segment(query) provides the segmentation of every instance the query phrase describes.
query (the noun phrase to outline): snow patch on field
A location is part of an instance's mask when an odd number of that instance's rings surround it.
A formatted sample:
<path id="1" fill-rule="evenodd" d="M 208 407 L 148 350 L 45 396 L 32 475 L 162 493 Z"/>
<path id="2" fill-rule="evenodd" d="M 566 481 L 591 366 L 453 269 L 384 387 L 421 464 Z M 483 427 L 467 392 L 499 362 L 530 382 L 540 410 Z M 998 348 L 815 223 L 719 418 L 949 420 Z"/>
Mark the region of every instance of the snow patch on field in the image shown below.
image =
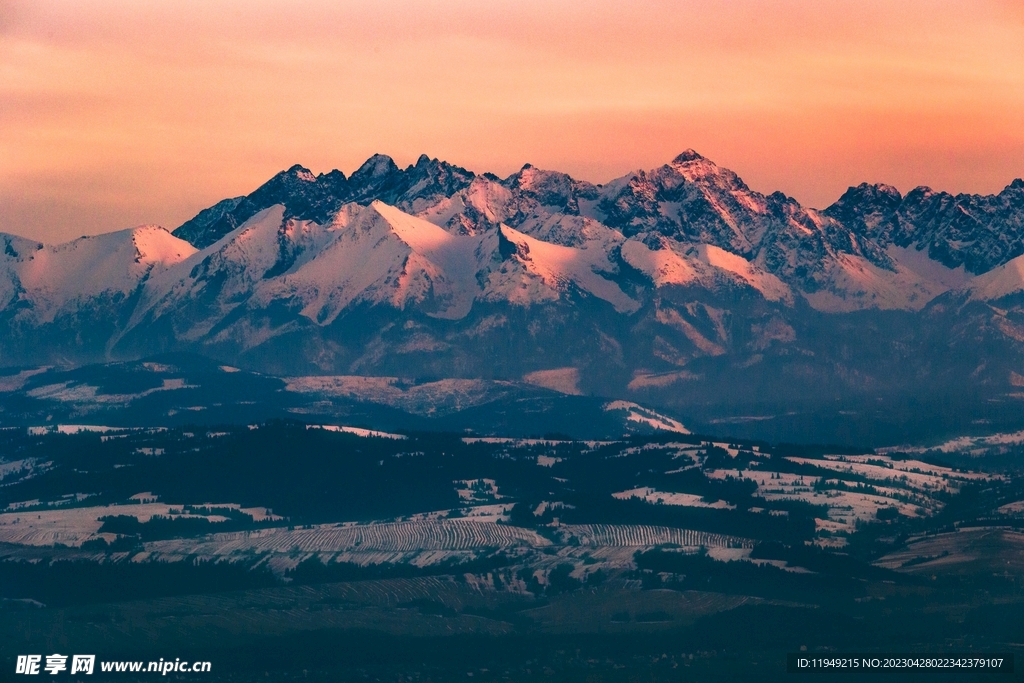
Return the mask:
<path id="1" fill-rule="evenodd" d="M 1007 515 L 1011 515 L 1024 513 L 1024 500 L 1018 501 L 1004 505 L 998 508 L 999 513 Z"/>
<path id="2" fill-rule="evenodd" d="M 0 481 L 8 477 L 27 474 L 31 473 L 41 466 L 37 458 L 26 458 L 8 462 L 0 460 Z"/>
<path id="3" fill-rule="evenodd" d="M 944 506 L 942 502 L 929 496 L 949 490 L 936 485 L 935 478 L 924 480 L 909 477 L 901 479 L 903 473 L 882 468 L 883 472 L 865 469 L 866 465 L 801 458 L 786 458 L 797 464 L 820 467 L 826 471 L 820 476 L 761 470 L 710 470 L 705 473 L 709 479 L 742 479 L 754 482 L 757 486 L 757 496 L 768 502 L 794 500 L 827 507 L 826 517 L 816 519 L 816 528 L 825 535 L 854 533 L 858 522 L 875 521 L 879 510 L 894 507 L 899 514 L 910 518 L 933 514 Z M 839 478 L 828 478 L 832 472 L 865 476 L 868 472 L 893 486 L 854 481 L 846 482 Z"/>
<path id="4" fill-rule="evenodd" d="M 349 398 L 383 404 L 415 414 L 441 416 L 492 401 L 507 395 L 514 386 L 509 382 L 468 379 L 447 379 L 418 384 L 395 377 L 340 376 L 306 376 L 285 378 L 287 391 Z"/>
<path id="5" fill-rule="evenodd" d="M 102 525 L 100 518 L 107 516 L 131 516 L 146 524 L 154 516 L 170 516 L 173 510 L 176 517 L 202 517 L 203 515 L 181 513 L 183 506 L 152 502 L 139 504 L 7 512 L 0 514 L 0 542 L 5 543 L 38 546 L 49 546 L 59 543 L 76 548 L 86 541 L 95 538 Z M 238 509 L 238 505 L 223 504 L 209 505 L 209 507 L 232 507 Z M 268 513 L 265 509 L 259 508 L 264 519 Z M 215 516 L 208 519 L 224 521 L 223 517 Z"/>
<path id="6" fill-rule="evenodd" d="M 955 490 L 955 480 L 986 480 L 990 478 L 986 475 L 977 473 L 959 473 L 952 470 L 911 461 L 902 463 L 877 456 L 827 456 L 822 460 L 794 457 L 785 458 L 792 462 L 864 477 L 868 480 L 900 485 L 924 492 L 942 492 Z"/>
<path id="7" fill-rule="evenodd" d="M 577 368 L 568 367 L 555 369 L 534 371 L 523 376 L 523 382 L 569 395 L 582 395 L 579 386 L 580 374 Z"/>
<path id="8" fill-rule="evenodd" d="M 601 446 L 610 444 L 616 442 L 592 440 L 582 441 L 508 437 L 463 437 L 462 442 L 468 444 L 478 443 L 499 444 L 505 444 L 512 448 L 532 448 L 538 446 L 555 446 L 560 444 L 577 443 L 581 443 L 592 449 Z"/>
<path id="9" fill-rule="evenodd" d="M 405 435 L 391 433 L 354 427 L 330 425 L 307 425 L 305 429 L 321 429 L 326 431 L 347 433 L 366 438 L 374 437 L 375 438 L 382 438 L 398 440 L 405 440 L 409 437 Z"/>
<path id="10" fill-rule="evenodd" d="M 100 387 L 84 384 L 74 384 L 70 382 L 64 382 L 37 387 L 27 392 L 30 397 L 40 399 L 57 401 L 67 403 L 98 405 L 126 405 L 134 401 L 158 392 L 197 388 L 196 386 L 187 384 L 185 380 L 180 378 L 162 379 L 161 386 L 148 389 L 136 393 L 114 394 L 101 393 Z"/>
<path id="11" fill-rule="evenodd" d="M 659 431 L 667 431 L 687 434 L 691 433 L 682 423 L 632 402 L 621 400 L 605 403 L 601 408 L 606 412 L 624 412 L 627 425 L 634 423 Z"/>
<path id="12" fill-rule="evenodd" d="M 454 481 L 456 492 L 462 502 L 473 504 L 484 503 L 491 503 L 504 497 L 498 493 L 498 488 L 496 482 L 492 479 L 472 479 Z"/>
<path id="13" fill-rule="evenodd" d="M 621 492 L 613 493 L 612 497 L 620 500 L 637 499 L 653 504 L 662 504 L 666 505 L 731 510 L 736 508 L 722 499 L 709 503 L 705 501 L 702 496 L 693 494 L 662 492 L 649 487 L 641 487 Z"/>
<path id="14" fill-rule="evenodd" d="M 1010 433 L 1000 433 L 983 436 L 966 436 L 955 438 L 933 447 L 912 446 L 908 445 L 888 447 L 879 450 L 880 453 L 900 452 L 905 453 L 924 453 L 931 450 L 935 450 L 945 453 L 966 453 L 974 455 L 980 455 L 992 448 L 1008 446 L 1018 446 L 1024 444 L 1024 430 Z"/>
<path id="15" fill-rule="evenodd" d="M 19 373 L 0 377 L 0 392 L 13 392 L 22 389 L 28 380 L 32 377 L 47 371 L 52 366 L 43 367 L 20 371 Z"/>
<path id="16" fill-rule="evenodd" d="M 405 552 L 420 552 L 428 550 L 464 550 L 513 547 L 548 547 L 552 542 L 530 530 L 470 518 L 390 523 L 318 525 L 302 529 L 275 528 L 215 534 L 199 539 L 177 539 L 153 542 L 146 545 L 147 550 L 166 554 L 223 557 L 244 553 L 334 553 L 348 551 Z"/>
<path id="17" fill-rule="evenodd" d="M 562 525 L 557 528 L 559 532 L 584 546 L 613 547 L 640 547 L 672 544 L 685 547 L 733 547 L 738 548 L 753 547 L 754 542 L 748 539 L 706 532 L 660 526 L 587 524 L 583 525 Z"/>
<path id="18" fill-rule="evenodd" d="M 58 425 L 36 426 L 28 427 L 28 433 L 36 436 L 55 433 L 64 434 L 95 433 L 105 433 L 122 431 L 126 431 L 130 428 L 125 428 L 96 425 L 78 425 L 56 424 Z"/>

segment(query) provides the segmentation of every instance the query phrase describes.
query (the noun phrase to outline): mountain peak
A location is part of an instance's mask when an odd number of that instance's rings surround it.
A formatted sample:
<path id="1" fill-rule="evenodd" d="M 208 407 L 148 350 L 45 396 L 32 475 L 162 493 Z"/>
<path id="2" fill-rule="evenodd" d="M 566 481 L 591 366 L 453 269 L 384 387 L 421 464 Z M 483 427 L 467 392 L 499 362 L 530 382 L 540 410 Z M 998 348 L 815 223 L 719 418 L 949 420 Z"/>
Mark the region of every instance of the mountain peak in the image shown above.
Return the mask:
<path id="1" fill-rule="evenodd" d="M 310 170 L 300 164 L 296 164 L 286 170 L 286 174 L 295 176 L 303 180 L 310 182 L 315 182 L 316 178 Z"/>
<path id="2" fill-rule="evenodd" d="M 678 164 L 701 160 L 705 160 L 705 158 L 693 149 L 689 148 L 681 153 L 673 159 L 673 163 Z"/>
<path id="3" fill-rule="evenodd" d="M 390 156 L 381 154 L 374 154 L 355 171 L 352 175 L 352 179 L 370 178 L 373 179 L 388 175 L 399 170 L 398 166 Z"/>
<path id="4" fill-rule="evenodd" d="M 908 192 L 904 199 L 912 202 L 915 201 L 920 201 L 935 194 L 935 192 L 931 187 L 922 185 L 915 188 Z"/>
<path id="5" fill-rule="evenodd" d="M 904 199 L 898 189 L 890 185 L 880 183 L 870 184 L 865 182 L 848 188 L 835 204 L 840 205 L 850 203 L 863 204 L 867 203 L 887 205 L 892 210 Z"/>

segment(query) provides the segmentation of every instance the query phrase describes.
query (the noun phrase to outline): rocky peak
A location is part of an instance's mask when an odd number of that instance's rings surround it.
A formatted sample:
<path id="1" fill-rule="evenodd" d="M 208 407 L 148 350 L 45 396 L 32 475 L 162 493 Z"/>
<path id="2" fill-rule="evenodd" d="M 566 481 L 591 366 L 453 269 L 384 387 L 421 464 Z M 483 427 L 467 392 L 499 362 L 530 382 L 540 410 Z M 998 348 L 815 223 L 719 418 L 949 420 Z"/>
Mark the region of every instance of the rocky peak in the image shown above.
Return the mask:
<path id="1" fill-rule="evenodd" d="M 317 177 L 308 169 L 299 164 L 295 164 L 282 174 L 290 177 L 291 176 L 301 181 L 314 183 L 317 182 Z"/>
<path id="2" fill-rule="evenodd" d="M 284 171 L 279 172 L 249 195 L 225 200 L 203 211 L 173 231 L 174 235 L 191 243 L 201 249 L 212 244 L 264 209 L 277 204 L 285 205 L 287 217 L 323 221 L 340 206 L 340 198 L 346 194 L 348 181 L 343 173 L 336 170 L 315 177 L 307 167 L 297 164 Z"/>
<path id="3" fill-rule="evenodd" d="M 442 197 L 449 197 L 469 186 L 476 177 L 474 173 L 463 168 L 435 158 L 431 158 L 424 154 L 417 159 L 416 164 L 406 169 L 405 174 L 407 178 L 404 196 L 399 199 L 411 206 L 417 198 L 428 199 L 434 199 Z"/>
<path id="4" fill-rule="evenodd" d="M 984 273 L 1024 253 L 1024 193 L 1011 184 L 998 195 L 953 195 L 922 188 L 908 193 L 899 210 L 900 223 L 907 235 L 904 241 L 928 249 L 929 256 L 952 268 L 963 265 L 968 271 L 977 274 Z"/>
<path id="5" fill-rule="evenodd" d="M 354 183 L 361 184 L 365 183 L 373 179 L 378 179 L 392 174 L 399 171 L 398 166 L 390 156 L 381 154 L 375 154 L 368 159 L 352 174 L 351 179 Z"/>
<path id="6" fill-rule="evenodd" d="M 421 211 L 469 186 L 475 176 L 470 171 L 423 154 L 418 158 L 416 163 L 402 170 L 388 157 L 376 154 L 351 176 L 351 191 L 345 200 L 366 204 L 376 200 L 414 212 Z"/>
<path id="7" fill-rule="evenodd" d="M 674 158 L 672 162 L 674 164 L 680 164 L 700 160 L 705 160 L 705 158 L 697 152 L 691 148 L 684 151 Z"/>
<path id="8" fill-rule="evenodd" d="M 877 241 L 883 246 L 893 242 L 899 227 L 897 212 L 904 199 L 897 189 L 889 185 L 862 183 L 855 187 L 851 187 L 833 204 L 823 211 L 825 215 L 838 221 L 857 234 Z"/>
<path id="9" fill-rule="evenodd" d="M 526 163 L 521 170 L 505 179 L 502 184 L 511 191 L 512 195 L 508 221 L 515 226 L 524 219 L 541 211 L 547 213 L 555 211 L 571 215 L 579 215 L 579 199 L 583 196 L 591 197 L 596 195 L 596 190 L 592 184 L 575 180 L 567 174 L 560 172 L 543 170 Z"/>
<path id="10" fill-rule="evenodd" d="M 325 174 L 321 174 L 316 178 L 317 182 L 324 183 L 329 183 L 336 184 L 345 182 L 348 180 L 344 173 L 337 169 L 334 169 Z"/>
<path id="11" fill-rule="evenodd" d="M 682 241 L 707 243 L 747 257 L 752 257 L 756 252 L 757 244 L 766 227 L 767 207 L 764 197 L 750 190 L 735 174 L 688 149 L 671 163 L 650 171 L 640 171 L 608 184 L 603 190 L 598 207 L 605 222 L 629 235 L 652 230 Z"/>

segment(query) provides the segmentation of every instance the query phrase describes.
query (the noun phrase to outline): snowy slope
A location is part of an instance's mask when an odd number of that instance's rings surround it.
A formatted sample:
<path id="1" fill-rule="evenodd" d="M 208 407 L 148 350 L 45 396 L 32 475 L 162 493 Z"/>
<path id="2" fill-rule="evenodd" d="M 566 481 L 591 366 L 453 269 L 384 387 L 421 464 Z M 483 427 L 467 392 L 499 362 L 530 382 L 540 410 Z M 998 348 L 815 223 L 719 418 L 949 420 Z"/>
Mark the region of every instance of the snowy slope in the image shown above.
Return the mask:
<path id="1" fill-rule="evenodd" d="M 618 400 L 607 403 L 602 407 L 605 412 L 622 414 L 626 425 L 636 431 L 640 431 L 645 429 L 652 430 L 674 432 L 682 434 L 689 434 L 690 432 L 683 424 L 671 418 L 629 401 Z"/>
<path id="2" fill-rule="evenodd" d="M 186 259 L 197 251 L 193 246 L 157 226 L 143 226 L 91 237 L 83 237 L 61 245 L 26 251 L 12 265 L 23 290 L 21 301 L 28 304 L 25 315 L 30 315 L 38 323 L 50 322 L 59 314 L 73 312 L 75 308 L 101 297 L 118 298 L 128 296 L 150 277 Z"/>
<path id="3" fill-rule="evenodd" d="M 199 339 L 212 332 L 239 310 L 262 311 L 281 303 L 316 324 L 327 326 L 356 304 L 385 305 L 400 310 L 414 307 L 434 318 L 457 320 L 467 316 L 478 299 L 524 306 L 557 300 L 576 290 L 610 302 L 619 312 L 631 312 L 639 306 L 614 283 L 601 275 L 615 273 L 609 252 L 622 237 L 600 225 L 591 226 L 594 239 L 584 241 L 580 248 L 550 244 L 503 226 L 472 232 L 453 232 L 376 200 L 368 206 L 345 205 L 328 226 L 285 218 L 283 205 L 266 208 L 210 246 L 153 278 L 147 285 L 144 298 L 131 321 L 134 327 L 186 309 L 198 311 L 180 331 L 183 339 Z M 243 342 L 248 347 L 275 333 L 265 329 Z M 502 238 L 515 244 L 515 254 L 502 255 L 500 247 Z"/>
<path id="4" fill-rule="evenodd" d="M 411 216 L 376 200 L 346 226 L 337 229 L 333 240 L 307 263 L 278 279 L 260 285 L 255 302 L 265 305 L 278 298 L 295 299 L 302 303 L 301 314 L 320 324 L 329 324 L 350 305 L 356 302 L 387 303 L 399 309 L 429 301 L 431 314 L 437 317 L 455 319 L 463 317 L 468 313 L 479 290 L 475 275 L 491 257 L 497 246 L 497 239 L 468 235 L 455 235 L 425 220 Z"/>
<path id="5" fill-rule="evenodd" d="M 287 272 L 314 258 L 334 236 L 329 228 L 309 221 L 285 220 L 283 205 L 275 205 L 258 212 L 242 224 L 187 260 L 153 278 L 147 283 L 142 300 L 132 316 L 128 329 L 142 329 L 162 318 L 177 318 L 175 334 L 183 340 L 196 341 L 210 335 L 216 326 L 240 307 L 244 310 L 260 285 L 277 271 Z M 248 345 L 259 343 L 260 339 L 249 338 Z"/>
<path id="6" fill-rule="evenodd" d="M 930 272 L 938 268 L 922 268 L 920 263 L 911 261 L 915 267 L 909 267 L 897 262 L 895 271 L 881 268 L 860 256 L 840 253 L 828 267 L 826 285 L 816 291 L 803 294 L 812 307 L 822 312 L 839 313 L 876 308 L 882 310 L 920 310 L 935 297 L 951 288 L 945 282 L 955 281 L 955 271 L 951 271 L 946 278 L 941 274 L 937 277 Z M 940 269 L 942 264 L 934 264 Z"/>
<path id="7" fill-rule="evenodd" d="M 602 275 L 615 273 L 605 241 L 597 240 L 586 241 L 581 248 L 571 247 L 545 242 L 503 225 L 501 229 L 505 237 L 516 246 L 516 257 L 525 267 L 527 272 L 538 277 L 543 284 L 552 290 L 567 292 L 573 285 L 580 290 L 612 304 L 617 312 L 630 314 L 640 307 L 639 303 L 625 294 L 617 284 Z M 534 293 L 529 287 L 520 287 L 517 291 L 502 290 L 496 287 L 491 292 L 501 292 L 513 303 L 530 304 L 529 297 Z"/>
<path id="8" fill-rule="evenodd" d="M 429 200 L 413 201 L 409 209 L 415 215 L 457 234 L 475 234 L 507 220 L 513 201 L 513 194 L 509 189 L 500 183 L 485 177 L 476 177 L 467 188 L 451 196 L 437 200 Z"/>
<path id="9" fill-rule="evenodd" d="M 659 235 L 647 236 L 646 241 L 633 237 L 623 245 L 621 252 L 623 259 L 633 267 L 647 275 L 657 288 L 669 285 L 694 286 L 714 289 L 727 282 L 751 287 L 759 292 L 766 300 L 792 302 L 792 293 L 789 287 L 774 275 L 765 271 L 741 256 L 726 251 L 713 245 L 697 244 L 685 244 Z M 648 244 L 658 247 L 653 250 Z"/>
<path id="10" fill-rule="evenodd" d="M 294 298 L 302 302 L 302 314 L 317 323 L 330 324 L 348 307 L 356 302 L 381 303 L 400 309 L 416 304 L 434 318 L 463 319 L 477 300 L 502 301 L 523 306 L 557 299 L 572 286 L 612 303 L 619 310 L 635 310 L 636 305 L 617 286 L 597 273 L 614 271 L 604 242 L 586 242 L 584 248 L 565 247 L 537 240 L 505 226 L 470 234 L 450 232 L 431 222 L 410 215 L 377 200 L 360 212 L 346 228 L 338 230 L 336 238 L 308 263 L 279 279 L 262 285 L 257 295 L 261 306 L 280 298 Z M 502 237 L 516 245 L 516 253 L 507 259 L 499 252 Z"/>
<path id="11" fill-rule="evenodd" d="M 885 251 L 892 260 L 893 268 L 882 268 L 861 256 L 839 253 L 828 270 L 827 286 L 818 291 L 804 295 L 813 307 L 824 312 L 848 312 L 873 308 L 884 310 L 920 310 L 929 302 L 944 292 L 962 288 L 971 278 L 962 266 L 952 269 L 928 257 L 926 251 L 914 248 L 889 245 Z"/>
<path id="12" fill-rule="evenodd" d="M 987 301 L 995 300 L 1009 295 L 1024 291 L 1024 256 L 1019 256 L 1009 262 L 971 280 L 969 288 L 973 300 Z"/>

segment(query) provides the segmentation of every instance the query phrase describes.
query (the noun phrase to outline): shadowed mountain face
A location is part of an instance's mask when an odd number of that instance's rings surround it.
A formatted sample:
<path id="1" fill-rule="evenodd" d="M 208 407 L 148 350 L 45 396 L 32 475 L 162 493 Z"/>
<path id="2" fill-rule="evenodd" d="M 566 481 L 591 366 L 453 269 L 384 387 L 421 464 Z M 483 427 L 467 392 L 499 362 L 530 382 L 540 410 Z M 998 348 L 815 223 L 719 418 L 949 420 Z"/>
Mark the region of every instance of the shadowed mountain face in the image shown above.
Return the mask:
<path id="1" fill-rule="evenodd" d="M 891 186 L 862 184 L 849 190 L 824 213 L 882 246 L 912 247 L 950 268 L 964 267 L 970 273 L 979 274 L 989 271 L 1024 253 L 1024 181 L 1017 179 L 996 196 L 953 195 L 920 187 L 903 197 Z"/>
<path id="2" fill-rule="evenodd" d="M 365 204 L 378 200 L 394 205 L 411 203 L 415 200 L 434 201 L 452 195 L 468 186 L 475 175 L 458 167 L 422 155 L 415 165 L 403 170 L 398 168 L 390 157 L 375 154 L 348 178 L 338 170 L 316 176 L 298 164 L 278 174 L 248 196 L 225 200 L 199 214 L 175 230 L 174 234 L 200 248 L 207 247 L 226 235 L 264 209 L 279 204 L 286 206 L 286 217 L 328 223 L 344 204 L 354 202 Z"/>
<path id="3" fill-rule="evenodd" d="M 1000 419 L 1024 394 L 1024 182 L 1016 180 L 997 196 L 951 195 L 920 188 L 904 196 L 889 186 L 860 184 L 826 210 L 808 209 L 779 192 L 766 196 L 749 189 L 736 174 L 689 150 L 657 169 L 634 172 L 600 187 L 528 165 L 506 179 L 476 173 L 424 156 L 403 170 L 387 156 L 375 155 L 348 178 L 338 170 L 316 176 L 299 165 L 283 171 L 248 196 L 223 200 L 170 233 L 153 225 L 49 247 L 4 234 L 0 241 L 0 366 L 66 365 L 136 359 L 167 352 L 189 352 L 276 375 L 366 375 L 428 379 L 454 378 L 525 382 L 565 393 L 640 400 L 738 431 L 801 410 L 864 415 L 957 415 L 977 421 Z"/>

